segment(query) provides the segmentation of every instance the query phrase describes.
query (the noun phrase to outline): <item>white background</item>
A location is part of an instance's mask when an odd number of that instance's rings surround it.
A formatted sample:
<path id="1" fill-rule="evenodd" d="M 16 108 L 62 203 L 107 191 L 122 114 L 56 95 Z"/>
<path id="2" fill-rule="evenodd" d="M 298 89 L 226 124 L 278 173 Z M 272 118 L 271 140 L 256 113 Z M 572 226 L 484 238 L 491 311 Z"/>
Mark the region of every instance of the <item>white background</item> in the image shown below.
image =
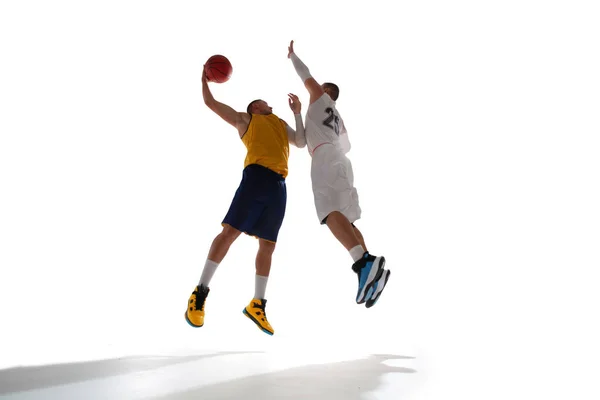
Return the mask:
<path id="1" fill-rule="evenodd" d="M 421 383 L 413 399 L 551 398 L 597 399 L 598 347 L 599 187 L 600 31 L 593 1 L 417 2 L 176 2 L 140 1 L 66 2 L 4 1 L 0 9 L 0 367 L 169 351 L 196 351 L 200 349 L 268 349 L 274 346 L 314 346 L 414 356 Z M 286 53 L 290 39 L 318 82 L 334 81 L 342 88 L 338 105 L 349 132 L 363 218 L 358 224 L 372 253 L 385 255 L 393 275 L 380 303 L 369 311 L 354 304 L 356 281 L 347 252 L 317 220 L 310 190 L 310 160 L 306 149 L 291 148 L 287 209 L 267 290 L 267 313 L 277 333 L 272 338 L 259 332 L 240 312 L 253 295 L 256 240 L 243 236 L 236 242 L 212 281 L 205 327 L 195 331 L 183 321 L 184 306 L 199 277 L 207 253 L 241 177 L 245 149 L 232 128 L 202 104 L 201 65 L 213 54 L 227 55 L 234 67 L 230 82 L 210 85 L 215 98 L 242 112 L 253 98 L 266 99 L 277 115 L 294 125 L 286 93 L 298 93 L 305 113 L 309 98 Z"/>

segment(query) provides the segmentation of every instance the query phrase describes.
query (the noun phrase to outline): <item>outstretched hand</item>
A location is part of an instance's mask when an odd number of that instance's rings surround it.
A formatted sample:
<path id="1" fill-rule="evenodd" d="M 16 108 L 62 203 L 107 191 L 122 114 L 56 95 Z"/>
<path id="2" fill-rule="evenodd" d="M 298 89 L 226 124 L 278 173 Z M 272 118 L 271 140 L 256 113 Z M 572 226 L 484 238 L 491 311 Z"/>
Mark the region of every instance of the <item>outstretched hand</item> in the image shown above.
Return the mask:
<path id="1" fill-rule="evenodd" d="M 301 103 L 299 99 L 295 94 L 289 93 L 288 95 L 289 99 L 288 100 L 290 108 L 294 113 L 295 114 L 300 114 L 301 110 Z"/>
<path id="2" fill-rule="evenodd" d="M 288 58 L 290 58 L 292 53 L 294 53 L 293 45 L 294 41 L 292 39 L 288 48 Z"/>

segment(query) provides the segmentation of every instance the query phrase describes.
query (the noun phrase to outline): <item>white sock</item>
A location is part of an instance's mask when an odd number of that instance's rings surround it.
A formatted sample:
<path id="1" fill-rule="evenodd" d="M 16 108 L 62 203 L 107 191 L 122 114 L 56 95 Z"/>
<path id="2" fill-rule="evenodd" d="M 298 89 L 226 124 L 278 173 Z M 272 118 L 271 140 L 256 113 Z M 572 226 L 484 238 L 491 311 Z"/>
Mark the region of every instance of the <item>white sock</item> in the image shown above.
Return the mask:
<path id="1" fill-rule="evenodd" d="M 355 262 L 361 259 L 365 251 L 361 244 L 356 246 L 349 250 L 349 252 L 354 262 Z"/>
<path id="2" fill-rule="evenodd" d="M 219 264 L 215 262 L 208 259 L 207 259 L 200 279 L 199 284 L 208 287 L 209 284 Z"/>
<path id="3" fill-rule="evenodd" d="M 265 297 L 266 289 L 268 278 L 267 276 L 256 275 L 255 278 L 255 291 L 254 298 L 259 299 L 264 299 Z"/>

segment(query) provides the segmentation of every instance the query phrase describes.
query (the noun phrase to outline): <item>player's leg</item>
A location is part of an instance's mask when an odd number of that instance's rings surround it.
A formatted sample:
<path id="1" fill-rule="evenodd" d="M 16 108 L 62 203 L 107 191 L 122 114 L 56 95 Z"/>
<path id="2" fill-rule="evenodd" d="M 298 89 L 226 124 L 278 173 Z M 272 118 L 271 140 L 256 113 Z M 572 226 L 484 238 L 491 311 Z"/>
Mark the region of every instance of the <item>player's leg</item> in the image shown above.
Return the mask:
<path id="1" fill-rule="evenodd" d="M 368 251 L 368 249 L 365 243 L 364 237 L 363 236 L 359 229 L 353 224 L 351 225 L 353 226 L 355 235 L 359 241 L 364 250 L 364 251 Z"/>
<path id="2" fill-rule="evenodd" d="M 259 247 L 256 257 L 255 293 L 253 298 L 243 311 L 246 316 L 250 319 L 265 333 L 273 335 L 274 331 L 267 318 L 265 310 L 266 304 L 266 288 L 271 269 L 272 257 L 275 249 L 279 231 L 282 225 L 285 214 L 287 199 L 285 180 L 273 171 L 266 169 L 259 171 L 262 186 L 261 198 L 266 199 L 265 205 L 258 220 L 253 227 L 249 228 L 248 233 L 257 237 L 259 241 Z"/>
<path id="3" fill-rule="evenodd" d="M 378 272 L 369 271 L 369 275 L 374 276 L 375 281 L 371 284 L 367 282 L 364 292 L 364 296 L 360 297 L 360 291 L 357 299 L 358 303 L 365 302 L 368 309 L 376 302 L 384 288 L 389 278 L 389 271 L 384 269 L 385 259 L 383 256 L 379 257 L 373 256 L 368 250 L 363 236 L 359 229 L 353 223 L 360 219 L 361 213 L 358 193 L 354 185 L 354 177 L 352 163 L 348 158 L 344 157 L 342 160 L 342 175 L 348 183 L 345 192 L 343 212 L 348 218 L 352 224 L 355 234 L 359 240 L 365 252 L 360 260 L 354 262 L 353 268 L 357 273 L 359 277 L 359 283 L 362 274 L 364 276 L 372 261 L 371 268 L 377 268 Z M 369 282 L 368 276 L 365 281 Z"/>
<path id="4" fill-rule="evenodd" d="M 374 283 L 371 296 L 367 296 L 366 307 L 369 308 L 373 306 L 377 302 L 383 291 L 389 279 L 390 275 L 390 270 L 384 269 L 379 279 Z M 359 229 L 353 224 L 354 231 L 356 235 L 359 239 L 364 249 L 368 252 L 363 236 Z"/>
<path id="5" fill-rule="evenodd" d="M 311 177 L 313 193 L 317 215 L 321 224 L 326 224 L 334 236 L 350 254 L 353 261 L 359 260 L 366 251 L 348 217 L 352 217 L 354 221 L 360 217 L 360 208 L 358 204 L 358 196 L 353 185 L 353 176 L 351 165 L 346 157 L 326 146 L 313 155 L 311 166 Z"/>
<path id="6" fill-rule="evenodd" d="M 374 291 L 373 287 L 382 274 L 386 258 L 374 256 L 368 253 L 361 243 L 355 232 L 355 228 L 345 215 L 339 211 L 334 211 L 329 214 L 325 220 L 325 222 L 333 234 L 348 251 L 354 262 L 352 266 L 353 271 L 357 274 L 358 280 L 358 289 L 356 299 L 357 304 L 362 304 L 371 297 Z"/>
<path id="7" fill-rule="evenodd" d="M 229 225 L 224 223 L 222 231 L 214 239 L 210 247 L 207 259 L 206 260 L 199 283 L 201 285 L 208 287 L 217 268 L 224 258 L 235 240 L 240 236 L 241 231 Z"/>
<path id="8" fill-rule="evenodd" d="M 188 305 L 185 316 L 187 322 L 194 327 L 202 327 L 204 324 L 205 311 L 204 310 L 205 302 L 210 290 L 209 287 L 210 282 L 218 266 L 224 258 L 233 242 L 238 238 L 241 233 L 240 231 L 224 223 L 222 231 L 214 239 L 212 243 L 198 284 L 191 295 L 188 301 Z"/>
<path id="9" fill-rule="evenodd" d="M 209 250 L 208 256 L 205 263 L 199 283 L 201 285 L 208 288 L 214 274 L 218 266 L 222 261 L 226 255 L 234 241 L 240 236 L 241 231 L 225 223 L 222 223 L 223 229 L 214 239 Z"/>
<path id="10" fill-rule="evenodd" d="M 337 240 L 349 251 L 359 246 L 363 248 L 360 241 L 355 232 L 354 228 L 347 218 L 340 211 L 330 212 L 324 221 Z M 364 252 L 364 248 L 355 260 L 360 258 Z"/>
<path id="11" fill-rule="evenodd" d="M 261 330 L 270 335 L 274 335 L 274 331 L 267 318 L 265 309 L 267 301 L 266 298 L 266 289 L 271 266 L 272 257 L 275 247 L 275 243 L 264 239 L 259 239 L 259 247 L 256 258 L 255 292 L 253 298 L 243 311 L 245 315 L 255 323 Z"/>
<path id="12" fill-rule="evenodd" d="M 241 233 L 259 217 L 257 210 L 256 200 L 253 194 L 251 177 L 247 170 L 248 169 L 244 169 L 241 181 L 228 210 L 222 222 L 223 229 L 212 241 L 199 282 L 189 299 L 185 316 L 188 323 L 194 327 L 203 327 L 205 314 L 204 309 L 206 298 L 210 291 L 209 285 L 219 265 L 226 255 L 234 241 L 239 237 Z"/>
<path id="13" fill-rule="evenodd" d="M 256 275 L 260 277 L 268 278 L 270 273 L 272 258 L 275 249 L 276 243 L 272 241 L 259 238 L 258 240 L 259 244 L 259 248 L 257 252 L 255 263 Z M 265 296 L 265 290 L 257 288 L 255 292 L 255 298 L 263 299 Z"/>
<path id="14" fill-rule="evenodd" d="M 364 303 L 373 293 L 373 285 L 381 277 L 384 261 L 384 257 L 375 257 L 368 253 L 357 235 L 352 223 L 360 218 L 361 212 L 357 192 L 353 185 L 353 173 L 350 161 L 345 157 L 334 151 L 325 148 L 313 155 L 311 167 L 311 177 L 317 214 L 322 224 L 326 224 L 334 236 L 344 247 L 349 253 L 353 261 L 352 269 L 358 275 L 358 287 L 356 302 L 360 304 Z"/>
<path id="15" fill-rule="evenodd" d="M 364 238 L 361 233 L 355 225 L 349 221 L 347 217 L 340 211 L 331 211 L 323 221 L 328 227 L 337 240 L 348 250 L 350 255 L 354 262 L 359 261 L 367 250 Z"/>

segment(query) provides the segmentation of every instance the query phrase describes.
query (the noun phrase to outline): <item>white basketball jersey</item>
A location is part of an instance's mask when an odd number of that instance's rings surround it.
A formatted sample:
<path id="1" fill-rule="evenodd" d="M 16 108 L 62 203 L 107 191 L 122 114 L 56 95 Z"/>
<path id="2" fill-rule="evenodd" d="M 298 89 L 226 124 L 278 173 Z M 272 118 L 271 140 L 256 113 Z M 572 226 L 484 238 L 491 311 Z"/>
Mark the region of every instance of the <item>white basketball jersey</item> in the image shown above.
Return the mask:
<path id="1" fill-rule="evenodd" d="M 332 144 L 344 154 L 350 150 L 350 144 L 344 123 L 340 115 L 335 106 L 335 102 L 330 98 L 328 94 L 324 93 L 319 99 L 308 107 L 305 124 L 305 131 L 308 150 L 311 156 L 316 148 L 326 143 Z"/>

